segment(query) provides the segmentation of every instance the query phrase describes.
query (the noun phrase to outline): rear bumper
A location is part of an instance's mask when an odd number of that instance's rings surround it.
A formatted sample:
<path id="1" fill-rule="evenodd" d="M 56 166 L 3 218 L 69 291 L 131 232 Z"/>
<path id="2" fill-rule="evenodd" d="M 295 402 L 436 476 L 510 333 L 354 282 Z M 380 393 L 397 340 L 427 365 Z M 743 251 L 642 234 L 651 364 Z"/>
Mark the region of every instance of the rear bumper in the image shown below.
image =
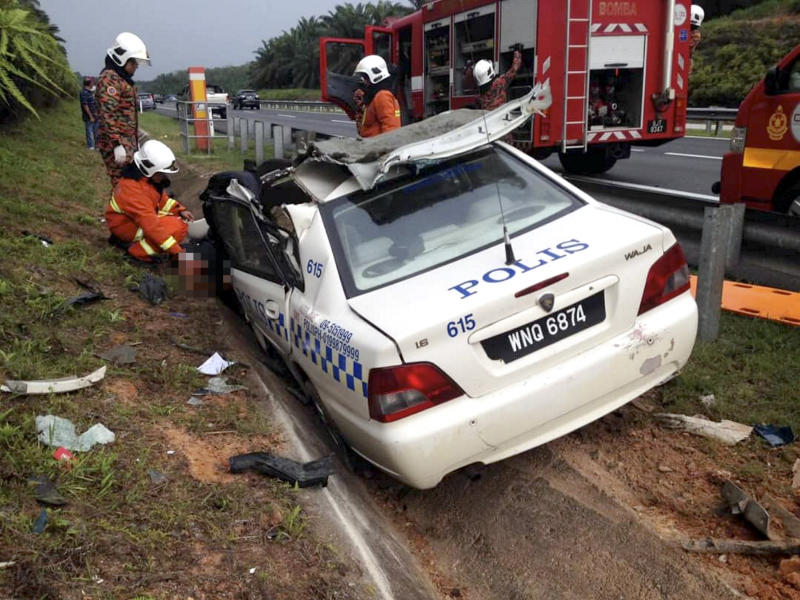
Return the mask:
<path id="1" fill-rule="evenodd" d="M 385 471 L 412 486 L 423 489 L 433 487 L 447 474 L 471 463 L 491 463 L 525 451 L 575 430 L 605 415 L 673 376 L 687 362 L 694 344 L 697 325 L 697 309 L 693 297 L 688 292 L 637 319 L 631 330 L 594 348 L 588 352 L 558 364 L 518 383 L 480 397 L 462 397 L 393 423 L 346 419 L 344 414 L 331 414 L 356 451 Z"/>

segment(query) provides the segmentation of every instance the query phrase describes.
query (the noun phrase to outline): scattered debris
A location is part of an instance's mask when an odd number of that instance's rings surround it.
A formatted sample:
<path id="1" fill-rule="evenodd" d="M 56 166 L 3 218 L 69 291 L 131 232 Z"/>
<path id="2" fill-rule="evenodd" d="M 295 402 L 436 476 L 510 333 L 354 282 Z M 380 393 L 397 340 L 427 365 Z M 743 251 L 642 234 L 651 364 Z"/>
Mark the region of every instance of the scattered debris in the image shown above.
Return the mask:
<path id="1" fill-rule="evenodd" d="M 115 441 L 115 434 L 98 422 L 80 436 L 76 436 L 75 426 L 70 420 L 52 415 L 37 415 L 35 421 L 39 441 L 50 446 L 59 446 L 68 450 L 84 452 L 90 449 L 97 444 L 107 444 Z"/>
<path id="2" fill-rule="evenodd" d="M 53 458 L 58 461 L 70 461 L 75 457 L 67 449 L 60 445 L 53 453 Z"/>
<path id="3" fill-rule="evenodd" d="M 724 539 L 705 538 L 701 540 L 683 540 L 680 544 L 683 549 L 687 551 L 732 554 L 764 555 L 785 554 L 789 555 L 800 554 L 800 540 L 772 541 L 747 541 Z"/>
<path id="4" fill-rule="evenodd" d="M 212 394 L 226 394 L 241 390 L 247 390 L 247 387 L 243 385 L 231 384 L 227 383 L 227 377 L 218 376 L 210 378 L 205 388 L 199 389 L 192 393 L 193 396 L 202 396 Z"/>
<path id="5" fill-rule="evenodd" d="M 78 377 L 73 375 L 57 379 L 26 381 L 7 380 L 5 385 L 0 385 L 0 391 L 7 392 L 32 395 L 35 394 L 44 394 L 69 392 L 84 388 L 100 381 L 104 378 L 106 371 L 106 366 L 104 366 L 83 377 Z"/>
<path id="6" fill-rule="evenodd" d="M 52 313 L 54 315 L 63 312 L 71 306 L 82 306 L 102 300 L 109 299 L 103 294 L 96 291 L 91 291 L 71 298 L 60 304 Z"/>
<path id="7" fill-rule="evenodd" d="M 216 352 L 211 356 L 201 365 L 196 369 L 202 374 L 214 376 L 218 375 L 230 366 L 231 366 L 237 363 L 227 361 L 217 352 Z"/>
<path id="8" fill-rule="evenodd" d="M 148 474 L 153 484 L 157 485 L 165 483 L 168 481 L 168 477 L 164 474 L 160 472 L 153 469 L 149 469 Z"/>
<path id="9" fill-rule="evenodd" d="M 189 317 L 187 314 L 180 312 L 170 312 L 169 315 L 170 316 L 174 318 L 185 319 L 189 319 Z"/>
<path id="10" fill-rule="evenodd" d="M 61 506 L 66 504 L 66 499 L 59 493 L 54 484 L 47 476 L 33 476 L 28 479 L 29 485 L 35 485 L 34 496 L 36 500 L 43 504 L 54 506 Z"/>
<path id="11" fill-rule="evenodd" d="M 171 342 L 177 347 L 187 351 L 207 356 L 213 353 L 209 350 L 199 348 L 183 343 L 179 341 L 175 338 L 171 338 Z"/>
<path id="12" fill-rule="evenodd" d="M 164 301 L 167 297 L 167 287 L 166 283 L 163 279 L 147 272 L 138 286 L 133 286 L 130 291 L 138 291 L 141 297 L 147 300 L 153 305 L 157 305 Z"/>
<path id="13" fill-rule="evenodd" d="M 177 452 L 174 450 L 168 450 L 165 452 L 169 455 L 173 455 Z"/>
<path id="14" fill-rule="evenodd" d="M 249 571 L 250 574 L 254 574 L 256 570 L 256 567 L 252 567 L 254 568 L 250 568 Z"/>
<path id="15" fill-rule="evenodd" d="M 761 499 L 762 504 L 769 513 L 771 517 L 771 521 L 774 525 L 773 529 L 770 533 L 770 539 L 784 537 L 800 539 L 800 520 L 793 513 L 782 506 L 777 499 L 768 494 L 764 494 Z"/>
<path id="16" fill-rule="evenodd" d="M 48 247 L 54 244 L 52 239 L 44 235 L 31 232 L 27 230 L 23 230 L 21 235 L 26 236 L 33 237 L 37 239 L 41 242 L 44 247 Z"/>
<path id="17" fill-rule="evenodd" d="M 794 441 L 794 435 L 790 426 L 778 426 L 774 425 L 756 424 L 753 428 L 756 434 L 764 439 L 773 447 L 775 447 L 788 444 Z"/>
<path id="18" fill-rule="evenodd" d="M 654 415 L 666 428 L 679 429 L 704 437 L 717 440 L 727 445 L 734 445 L 750 436 L 753 428 L 743 424 L 727 420 L 716 422 L 700 417 L 692 417 L 684 415 L 665 413 L 659 413 Z"/>
<path id="19" fill-rule="evenodd" d="M 722 495 L 727 502 L 732 514 L 740 514 L 767 538 L 774 539 L 774 536 L 770 535 L 770 516 L 764 507 L 731 481 L 727 481 L 723 484 Z"/>
<path id="20" fill-rule="evenodd" d="M 135 363 L 136 359 L 136 349 L 126 343 L 121 345 L 116 345 L 104 353 L 97 355 L 98 357 L 118 365 L 129 364 Z"/>
<path id="21" fill-rule="evenodd" d="M 290 459 L 279 457 L 266 452 L 256 452 L 230 457 L 229 462 L 230 473 L 239 473 L 251 469 L 263 474 L 280 479 L 302 488 L 317 485 L 326 486 L 328 477 L 333 473 L 332 463 L 332 456 L 328 456 L 305 463 L 299 463 Z"/>
<path id="22" fill-rule="evenodd" d="M 187 400 L 187 404 L 188 404 L 192 406 L 201 406 L 204 404 L 202 399 L 198 396 L 193 395 Z"/>
<path id="23" fill-rule="evenodd" d="M 652 413 L 656 410 L 656 406 L 651 401 L 644 397 L 638 397 L 631 401 L 631 404 L 638 409 L 644 412 L 648 413 Z"/>
<path id="24" fill-rule="evenodd" d="M 48 515 L 47 513 L 47 509 L 43 508 L 33 524 L 32 531 L 35 534 L 41 534 L 45 529 L 47 522 Z"/>
<path id="25" fill-rule="evenodd" d="M 5 562 L 0 562 L 0 569 L 3 569 L 11 567 L 15 565 L 16 565 L 16 561 L 3 561 Z"/>
<path id="26" fill-rule="evenodd" d="M 796 459 L 793 465 L 792 470 L 793 474 L 792 485 L 792 489 L 796 492 L 800 492 L 800 459 Z"/>
<path id="27" fill-rule="evenodd" d="M 709 408 L 713 406 L 716 402 L 714 394 L 707 394 L 709 395 L 704 395 L 700 397 L 700 402 L 705 406 Z"/>

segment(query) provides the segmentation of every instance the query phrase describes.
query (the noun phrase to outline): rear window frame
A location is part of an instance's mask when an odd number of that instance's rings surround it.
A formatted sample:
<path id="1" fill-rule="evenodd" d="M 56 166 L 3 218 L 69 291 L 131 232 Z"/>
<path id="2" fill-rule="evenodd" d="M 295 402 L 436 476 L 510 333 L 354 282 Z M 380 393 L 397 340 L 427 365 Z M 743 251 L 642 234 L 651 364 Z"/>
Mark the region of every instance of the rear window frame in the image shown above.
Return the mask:
<path id="1" fill-rule="evenodd" d="M 415 178 L 414 174 L 387 181 L 384 188 L 376 188 L 345 195 L 321 204 L 319 210 L 334 259 L 337 265 L 336 269 L 345 295 L 349 299 L 366 294 L 394 285 L 400 284 L 412 278 L 456 262 L 483 251 L 502 242 L 502 227 L 497 228 L 499 234 L 496 240 L 475 248 L 469 252 L 382 284 L 363 290 L 356 286 L 337 231 L 333 216 L 336 207 L 349 199 L 369 200 L 376 192 L 382 194 L 394 188 L 401 188 Z M 493 144 L 491 146 L 469 152 L 439 163 L 433 173 L 450 168 L 456 164 L 478 154 L 492 152 L 502 152 L 506 158 L 512 159 L 558 189 L 573 201 L 571 205 L 530 226 L 510 234 L 513 243 L 513 239 L 556 220 L 587 205 L 586 201 L 556 180 L 551 179 L 515 154 Z"/>

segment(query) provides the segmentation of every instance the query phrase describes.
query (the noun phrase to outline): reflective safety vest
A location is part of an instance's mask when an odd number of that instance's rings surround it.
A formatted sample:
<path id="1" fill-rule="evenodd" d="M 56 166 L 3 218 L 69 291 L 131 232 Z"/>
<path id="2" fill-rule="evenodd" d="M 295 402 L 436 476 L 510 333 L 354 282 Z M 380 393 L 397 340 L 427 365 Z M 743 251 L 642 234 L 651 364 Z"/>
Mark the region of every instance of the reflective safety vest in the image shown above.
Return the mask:
<path id="1" fill-rule="evenodd" d="M 398 101 L 390 90 L 380 90 L 375 95 L 369 105 L 365 108 L 363 113 L 356 122 L 359 135 L 365 138 L 381 134 L 401 127 L 401 120 L 400 107 Z"/>
<path id="2" fill-rule="evenodd" d="M 105 217 L 111 233 L 124 241 L 134 243 L 137 251 L 129 250 L 133 255 L 143 254 L 151 257 L 161 253 L 178 254 L 181 250 L 180 243 L 186 235 L 187 225 L 177 216 L 186 208 L 176 200 L 168 196 L 165 191 L 159 191 L 145 176 L 138 179 L 123 177 L 115 187 L 105 213 Z"/>

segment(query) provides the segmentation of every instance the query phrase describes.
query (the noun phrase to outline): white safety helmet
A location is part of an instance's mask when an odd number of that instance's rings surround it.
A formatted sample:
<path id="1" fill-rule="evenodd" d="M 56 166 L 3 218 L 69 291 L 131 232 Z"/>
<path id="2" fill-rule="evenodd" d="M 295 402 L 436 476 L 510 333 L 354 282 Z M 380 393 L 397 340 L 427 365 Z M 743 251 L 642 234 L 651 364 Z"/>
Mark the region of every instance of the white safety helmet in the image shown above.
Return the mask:
<path id="1" fill-rule="evenodd" d="M 123 67 L 129 59 L 134 59 L 140 64 L 145 63 L 149 65 L 151 62 L 145 44 L 137 35 L 127 32 L 122 32 L 116 37 L 112 46 L 108 49 L 107 54 L 118 66 Z"/>
<path id="2" fill-rule="evenodd" d="M 171 149 L 162 142 L 155 140 L 148 140 L 135 152 L 133 158 L 135 163 L 138 168 L 146 177 L 150 177 L 156 173 L 174 173 L 178 172 L 178 168 L 175 162 L 175 156 Z"/>
<path id="3" fill-rule="evenodd" d="M 491 61 L 485 59 L 481 59 L 474 65 L 473 72 L 474 76 L 479 86 L 482 86 L 491 82 L 495 75 L 494 67 Z"/>
<path id="4" fill-rule="evenodd" d="M 704 19 L 704 11 L 702 7 L 698 5 L 692 4 L 690 11 L 690 24 L 695 27 L 700 27 Z"/>
<path id="5" fill-rule="evenodd" d="M 385 60 L 381 57 L 377 55 L 368 55 L 361 59 L 354 69 L 354 76 L 362 75 L 366 76 L 372 85 L 386 79 L 390 76 Z"/>

